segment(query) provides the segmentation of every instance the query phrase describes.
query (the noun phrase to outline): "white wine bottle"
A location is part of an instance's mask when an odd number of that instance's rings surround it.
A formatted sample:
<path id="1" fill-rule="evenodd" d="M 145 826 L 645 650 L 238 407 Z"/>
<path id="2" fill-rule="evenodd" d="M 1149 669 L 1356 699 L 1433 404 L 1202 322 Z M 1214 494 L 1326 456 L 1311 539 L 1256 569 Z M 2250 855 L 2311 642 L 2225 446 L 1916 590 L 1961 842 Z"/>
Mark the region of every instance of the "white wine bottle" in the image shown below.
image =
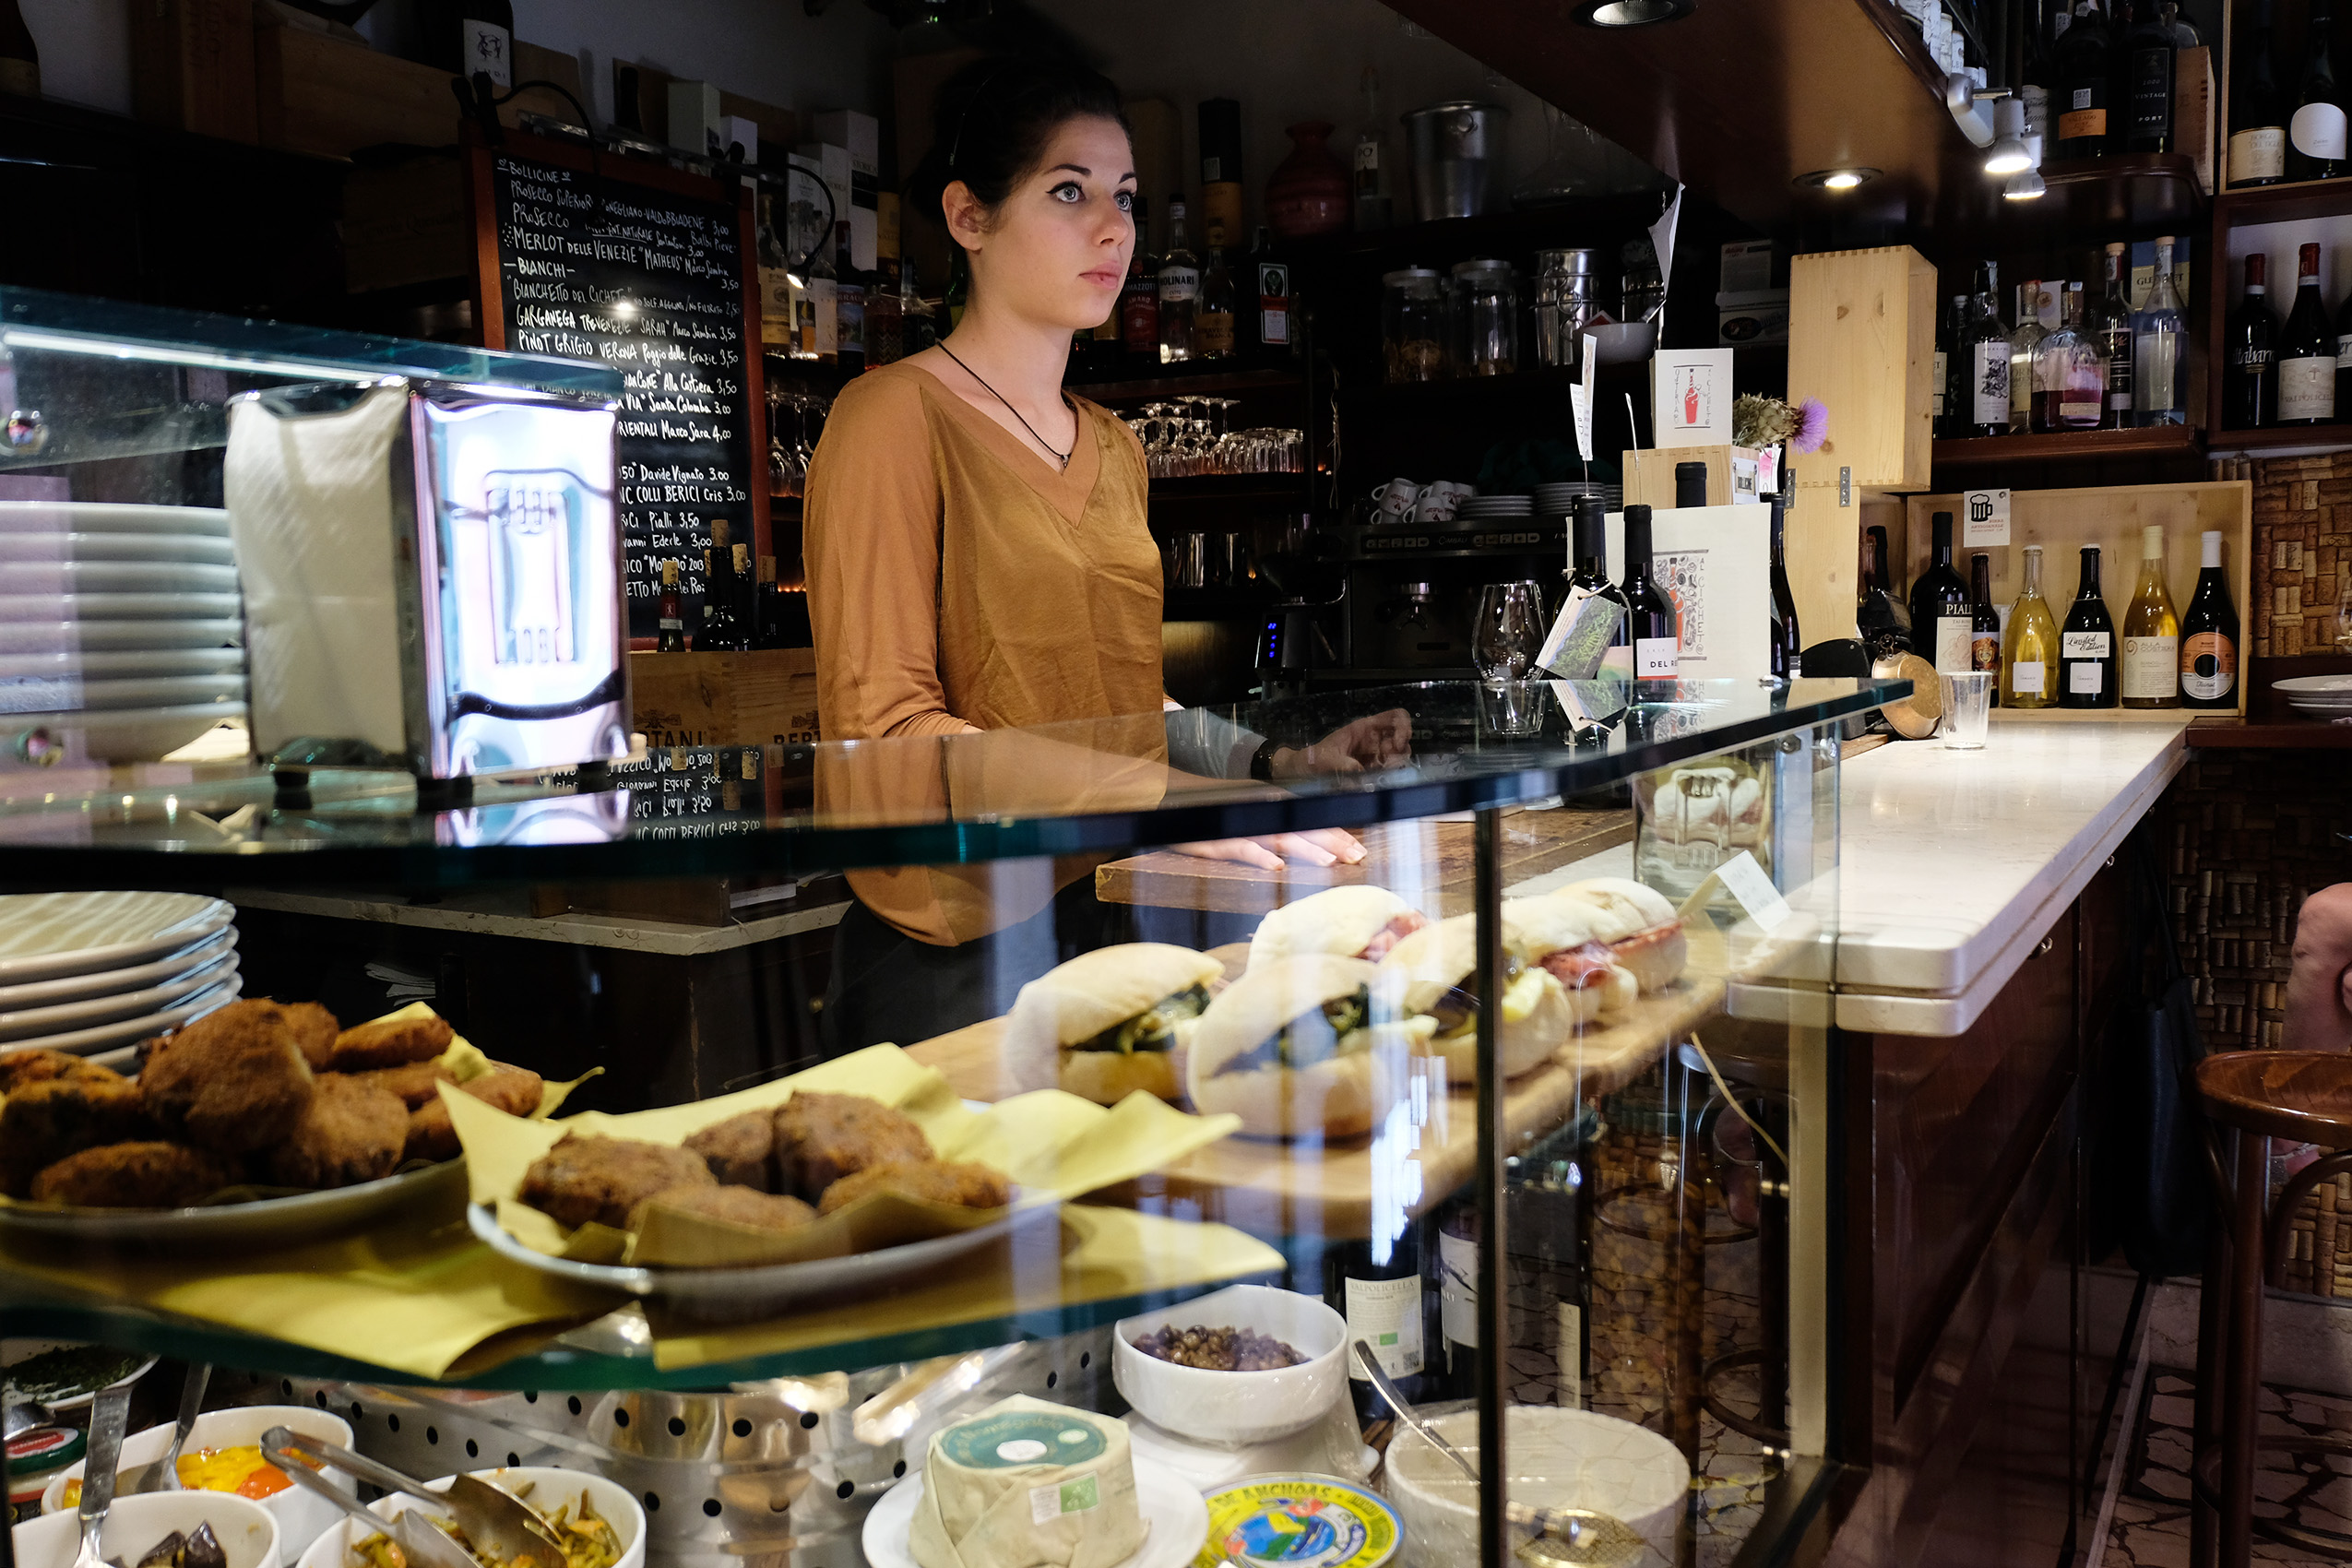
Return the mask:
<path id="1" fill-rule="evenodd" d="M 2179 622 L 2164 579 L 2164 530 L 2158 524 L 2144 527 L 2141 573 L 2124 620 L 2120 679 L 2122 706 L 2135 709 L 2180 707 Z"/>
<path id="2" fill-rule="evenodd" d="M 2046 708 L 2054 705 L 2053 678 L 2058 661 L 2059 643 L 2057 624 L 2041 592 L 2042 547 L 2026 545 L 2023 550 L 2022 587 L 2018 599 L 2012 608 L 2002 646 L 1999 706 L 2026 709 Z"/>

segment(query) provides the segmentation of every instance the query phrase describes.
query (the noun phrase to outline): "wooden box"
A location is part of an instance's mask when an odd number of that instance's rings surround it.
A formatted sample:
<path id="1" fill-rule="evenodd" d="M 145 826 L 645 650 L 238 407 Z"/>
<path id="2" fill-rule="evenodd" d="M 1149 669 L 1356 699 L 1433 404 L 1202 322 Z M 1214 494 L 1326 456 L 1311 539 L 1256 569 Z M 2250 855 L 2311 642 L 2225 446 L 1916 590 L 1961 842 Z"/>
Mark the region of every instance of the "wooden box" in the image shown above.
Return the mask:
<path id="1" fill-rule="evenodd" d="M 259 137 L 265 145 L 330 158 L 346 158 L 361 148 L 390 143 L 430 148 L 445 146 L 457 138 L 460 112 L 450 72 L 402 59 L 308 28 L 265 23 L 255 28 L 254 55 Z M 576 58 L 517 40 L 514 54 L 517 78 L 556 80 L 583 99 Z M 536 113 L 576 124 L 580 114 L 560 95 L 538 88 L 517 97 L 499 109 L 501 123 L 513 127 L 523 113 Z"/>
<path id="2" fill-rule="evenodd" d="M 1788 397 L 1792 403 L 1810 398 L 1825 405 L 1829 436 L 1822 448 L 1795 465 L 1807 491 L 1818 489 L 1836 506 L 1842 469 L 1848 493 L 1925 489 L 1930 480 L 1936 278 L 1933 265 L 1907 246 L 1796 255 L 1791 262 Z"/>
<path id="3" fill-rule="evenodd" d="M 820 735 L 814 649 L 788 648 L 739 653 L 632 653 L 629 660 L 634 729 L 644 734 L 648 747 L 814 743 Z"/>
<path id="4" fill-rule="evenodd" d="M 2192 160 L 2198 183 L 2204 195 L 2211 196 L 2215 188 L 2216 142 L 2215 51 L 2207 46 L 2179 50 L 2175 63 L 2174 95 L 2174 147 Z"/>
<path id="5" fill-rule="evenodd" d="M 137 0 L 128 7 L 134 116 L 146 125 L 252 144 L 257 137 L 254 8 L 251 0 Z"/>
<path id="6" fill-rule="evenodd" d="M 1708 468 L 1705 505 L 1713 506 L 1761 502 L 1757 490 L 1757 449 L 1723 445 L 1690 447 L 1626 449 L 1621 456 L 1624 503 L 1646 505 L 1660 510 L 1676 505 L 1675 469 L 1681 462 L 1704 462 Z"/>
<path id="7" fill-rule="evenodd" d="M 2025 545 L 2043 546 L 2042 597 L 2061 627 L 2078 587 L 2081 548 L 2101 547 L 2101 591 L 2119 636 L 2140 574 L 2143 528 L 2153 523 L 2165 527 L 2167 588 L 2177 612 L 2185 611 L 2199 576 L 2203 531 L 2222 533 L 2224 576 L 2239 621 L 2236 714 L 2246 712 L 2248 657 L 2251 646 L 2252 485 L 2249 481 L 2230 480 L 2177 484 L 2013 492 L 2010 545 L 1975 548 L 1966 545 L 1963 498 L 1958 493 L 1908 497 L 1902 536 L 1891 542 L 1898 564 L 1895 574 L 1906 588 L 1930 564 L 1932 514 L 1946 510 L 1954 514 L 1954 566 L 1965 581 L 1971 576 L 1970 556 L 1989 555 L 1993 601 L 2008 605 L 2020 591 Z M 2016 718 L 2130 721 L 2173 711 L 2121 708 L 2005 710 Z M 2229 709 L 2179 710 L 2223 715 Z"/>

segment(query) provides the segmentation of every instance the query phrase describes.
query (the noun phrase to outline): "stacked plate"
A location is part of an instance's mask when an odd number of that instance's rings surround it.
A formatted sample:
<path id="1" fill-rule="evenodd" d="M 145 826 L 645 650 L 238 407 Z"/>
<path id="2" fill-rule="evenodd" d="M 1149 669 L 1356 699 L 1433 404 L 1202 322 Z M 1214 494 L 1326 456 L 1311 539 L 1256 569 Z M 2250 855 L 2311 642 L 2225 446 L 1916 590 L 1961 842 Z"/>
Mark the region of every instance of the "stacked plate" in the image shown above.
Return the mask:
<path id="1" fill-rule="evenodd" d="M 1587 495 L 1597 495 L 1602 498 L 1610 511 L 1621 510 L 1622 504 L 1622 487 L 1596 481 L 1575 481 L 1544 483 L 1535 487 L 1533 498 L 1536 513 L 1548 517 L 1572 514 L 1576 500 Z"/>
<path id="2" fill-rule="evenodd" d="M 2323 675 L 2279 680 L 2273 683 L 2273 689 L 2285 696 L 2295 711 L 2327 719 L 2352 719 L 2352 675 Z"/>
<path id="3" fill-rule="evenodd" d="M 1534 498 L 1526 493 L 1471 496 L 1463 500 L 1456 510 L 1456 519 L 1461 521 L 1526 517 L 1532 517 L 1534 509 Z"/>
<path id="4" fill-rule="evenodd" d="M 232 906 L 218 898 L 194 894 L 126 891 L 0 896 L 0 1053 L 42 1047 L 87 1054 L 109 1051 L 180 1026 L 231 1001 L 240 992 Z"/>
<path id="5" fill-rule="evenodd" d="M 210 508 L 63 502 L 0 502 L 0 727 L 44 726 L 79 735 L 88 756 L 107 761 L 153 760 L 245 710 L 246 687 L 241 604 L 225 511 Z"/>

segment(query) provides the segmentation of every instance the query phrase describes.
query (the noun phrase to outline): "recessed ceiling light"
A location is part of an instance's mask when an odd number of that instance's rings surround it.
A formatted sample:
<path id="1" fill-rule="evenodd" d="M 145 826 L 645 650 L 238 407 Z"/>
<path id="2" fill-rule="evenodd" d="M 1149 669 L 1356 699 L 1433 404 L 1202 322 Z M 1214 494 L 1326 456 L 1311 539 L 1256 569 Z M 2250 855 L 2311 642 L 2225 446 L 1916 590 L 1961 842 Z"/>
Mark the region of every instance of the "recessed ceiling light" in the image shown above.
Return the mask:
<path id="1" fill-rule="evenodd" d="M 1792 183 L 1798 186 L 1842 192 L 1853 189 L 1879 176 L 1881 171 L 1871 167 L 1850 166 L 1816 171 L 1797 176 Z"/>
<path id="2" fill-rule="evenodd" d="M 1695 9 L 1695 0 L 1581 0 L 1572 14 L 1573 21 L 1594 28 L 1628 28 L 1653 25 L 1688 17 Z"/>

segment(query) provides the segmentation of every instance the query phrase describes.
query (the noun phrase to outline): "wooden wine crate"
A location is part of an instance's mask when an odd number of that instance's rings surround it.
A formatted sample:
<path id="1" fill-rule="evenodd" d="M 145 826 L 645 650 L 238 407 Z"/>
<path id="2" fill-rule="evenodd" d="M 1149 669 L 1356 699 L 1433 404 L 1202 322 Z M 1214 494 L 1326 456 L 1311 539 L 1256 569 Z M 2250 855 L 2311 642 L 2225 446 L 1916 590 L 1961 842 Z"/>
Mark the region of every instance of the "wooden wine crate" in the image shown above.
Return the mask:
<path id="1" fill-rule="evenodd" d="M 2043 547 L 2042 596 L 2061 626 L 2079 583 L 2079 550 L 2094 544 L 2101 548 L 2101 589 L 2119 636 L 2140 573 L 2142 528 L 2153 524 L 2166 529 L 2166 582 L 2176 611 L 2184 612 L 2199 576 L 2203 531 L 2219 530 L 2226 583 L 2239 620 L 2236 714 L 2245 714 L 2248 657 L 2251 642 L 2252 485 L 2246 480 L 2224 480 L 2191 483 L 2012 492 L 2010 544 L 1972 548 L 1966 543 L 1964 497 L 1955 493 L 1907 497 L 1899 533 L 1889 540 L 1896 576 L 1906 588 L 1930 564 L 1933 513 L 1947 510 L 1954 516 L 1954 565 L 1964 582 L 1971 576 L 1970 557 L 1980 552 L 1990 557 L 1992 599 L 1999 605 L 2014 600 L 2022 582 L 2024 546 Z M 2017 716 L 2093 721 L 2130 721 L 2172 711 L 2136 709 L 2061 710 L 2055 707 L 2020 712 Z M 2224 714 L 2227 709 L 2181 710 Z"/>
<path id="2" fill-rule="evenodd" d="M 633 725 L 651 746 L 753 744 L 780 745 L 814 743 L 820 728 L 814 649 L 787 648 L 746 652 L 632 653 L 629 659 Z"/>

